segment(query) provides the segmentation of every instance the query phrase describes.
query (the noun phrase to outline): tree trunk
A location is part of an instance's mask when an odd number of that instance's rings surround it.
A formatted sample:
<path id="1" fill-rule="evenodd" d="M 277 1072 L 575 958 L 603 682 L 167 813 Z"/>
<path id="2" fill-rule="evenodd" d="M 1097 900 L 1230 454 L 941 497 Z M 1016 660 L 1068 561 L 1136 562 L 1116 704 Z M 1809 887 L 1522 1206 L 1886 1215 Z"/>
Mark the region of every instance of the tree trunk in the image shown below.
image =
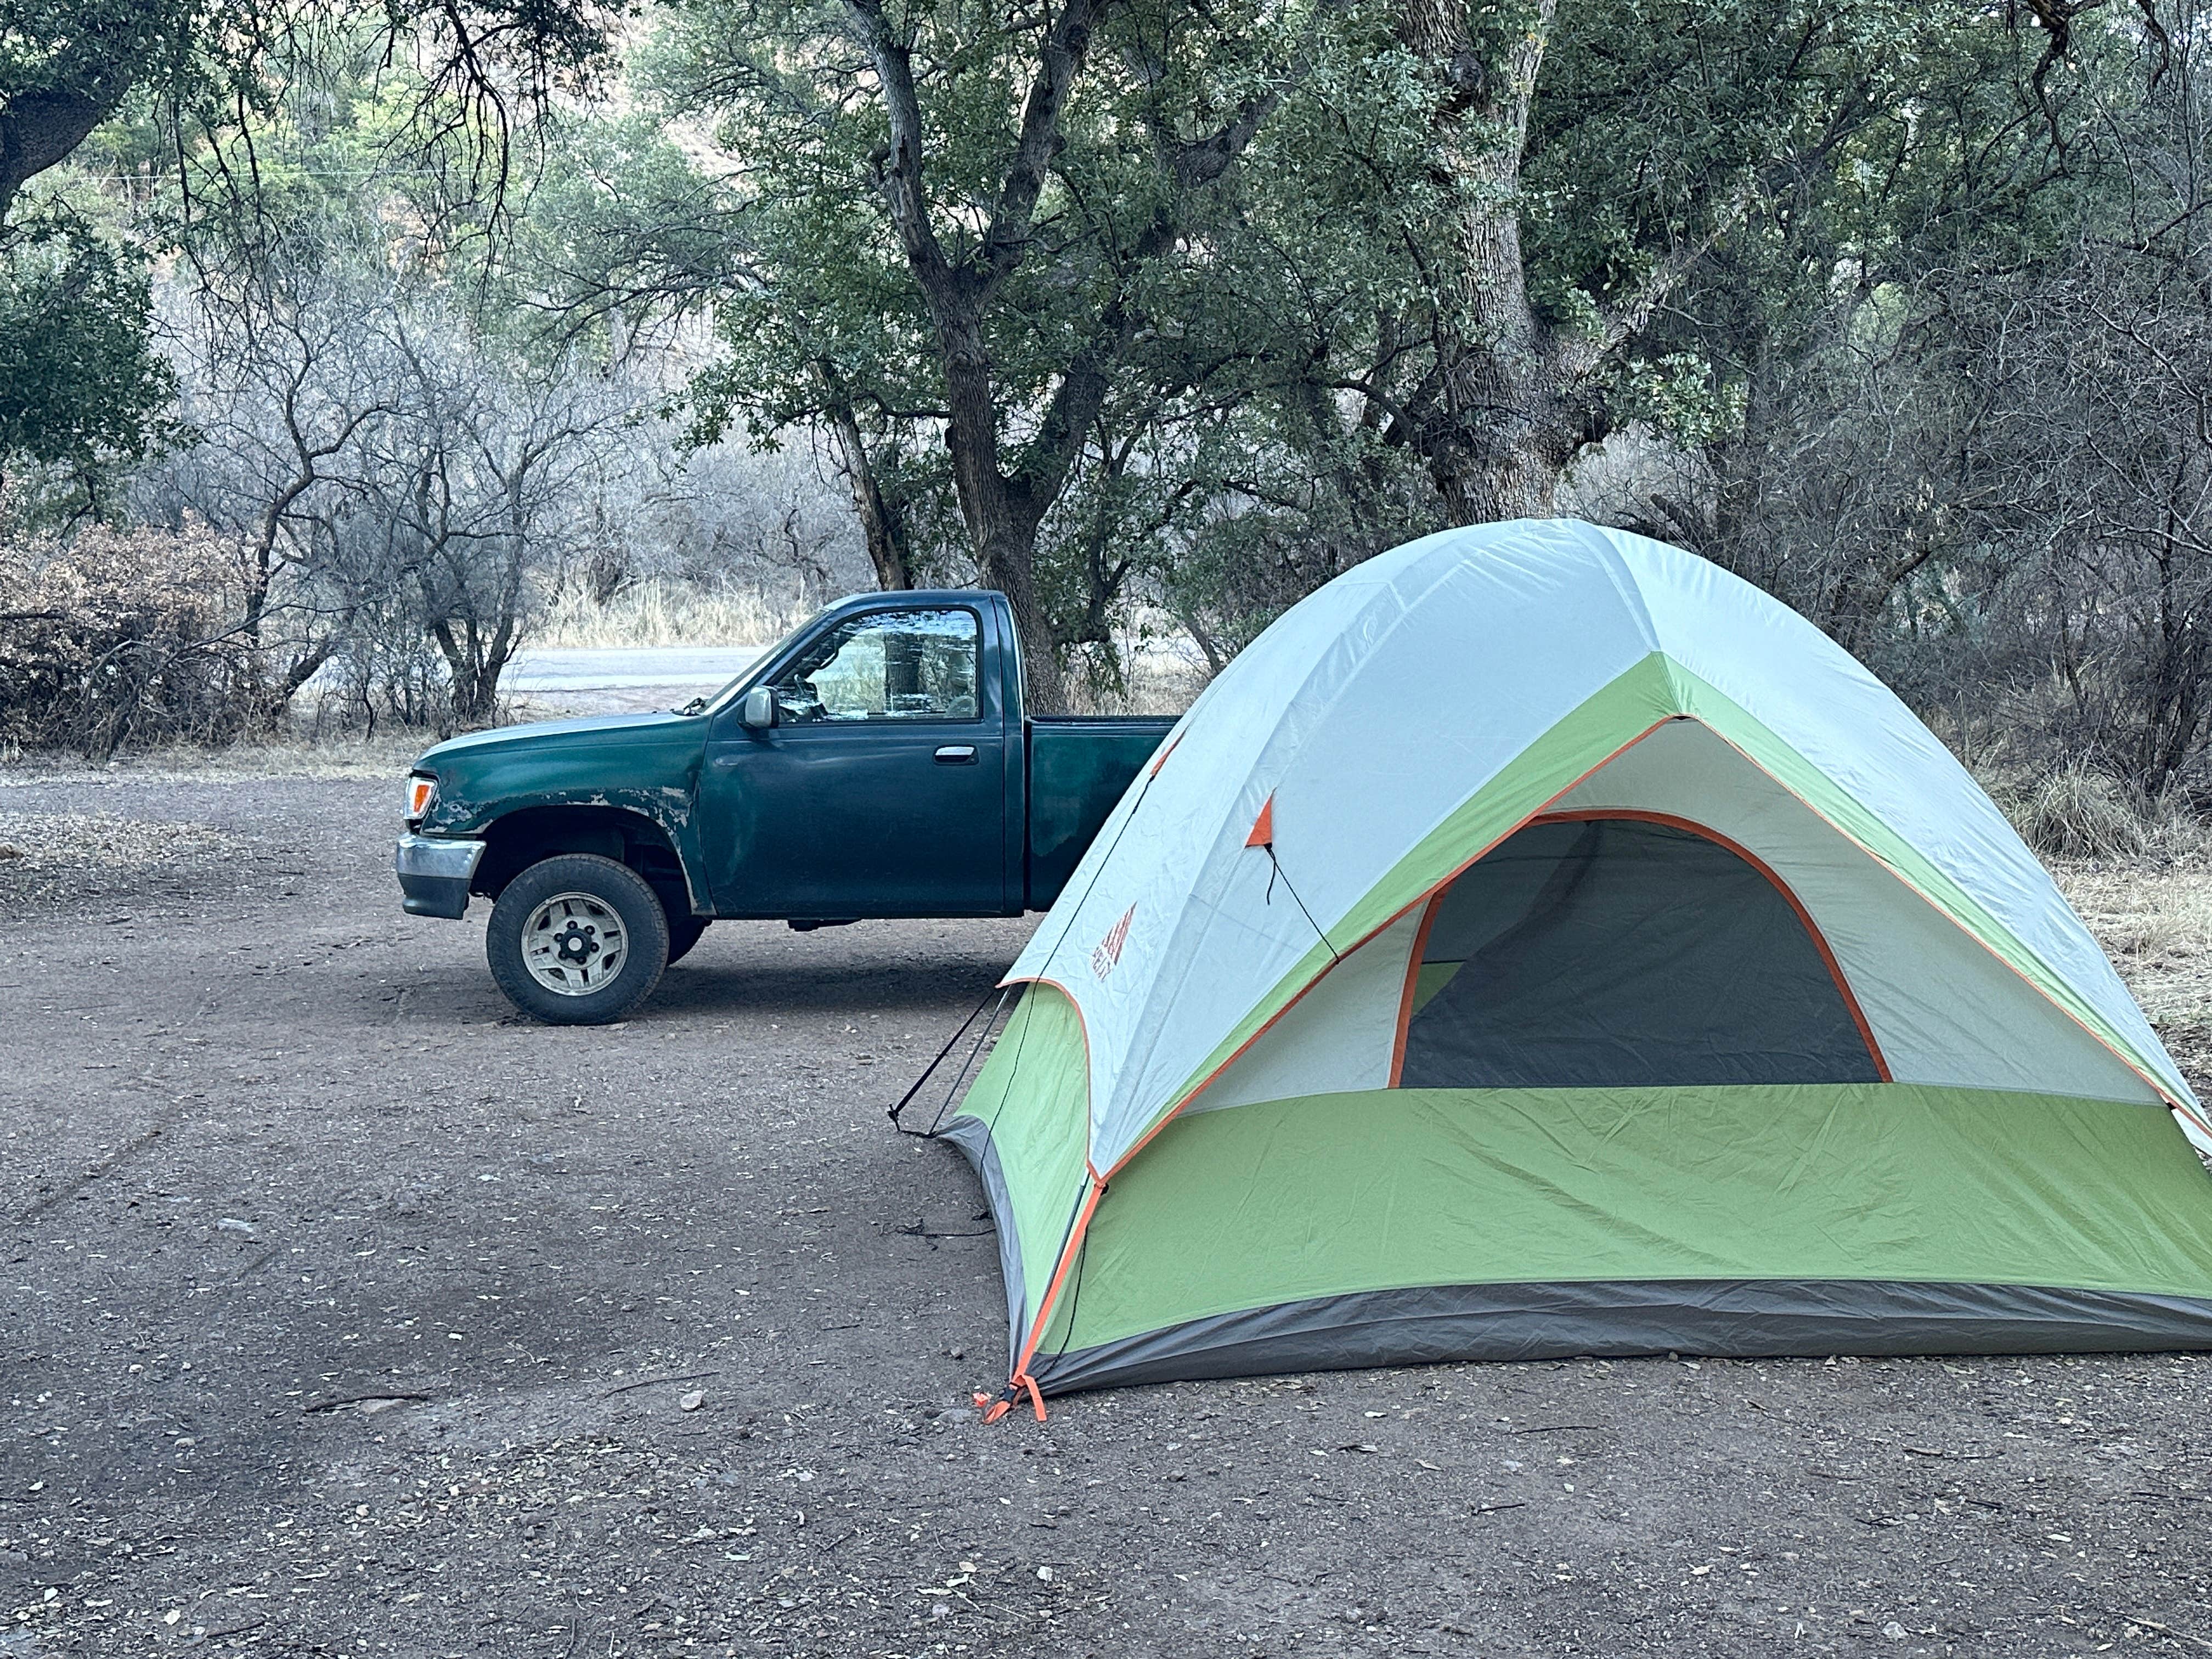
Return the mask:
<path id="1" fill-rule="evenodd" d="M 1066 696 L 1048 621 L 1041 610 L 1034 577 L 1035 540 L 1042 514 L 1024 487 L 1007 478 L 1001 469 L 993 370 L 980 316 L 967 295 L 948 282 L 931 291 L 948 401 L 946 435 L 957 501 L 977 556 L 979 581 L 1006 594 L 1012 610 L 1024 660 L 1025 708 L 1031 713 L 1064 713 Z"/>
<path id="2" fill-rule="evenodd" d="M 458 633 L 450 621 L 442 619 L 433 623 L 429 631 L 447 661 L 448 674 L 448 700 L 456 727 L 465 728 L 477 724 L 476 713 L 478 702 L 478 684 L 475 669 L 473 630 L 465 627 Z"/>
<path id="3" fill-rule="evenodd" d="M 495 723 L 501 678 L 512 652 L 495 636 L 489 648 L 472 619 L 464 619 L 458 632 L 450 622 L 440 621 L 430 630 L 448 665 L 451 706 L 456 725 L 464 728 L 488 726 Z"/>
<path id="4" fill-rule="evenodd" d="M 943 349 L 949 411 L 947 434 L 957 499 L 977 555 L 979 581 L 1006 594 L 1012 612 L 1024 659 L 1024 706 L 1029 713 L 1065 713 L 1067 696 L 1051 628 L 1039 602 L 1034 572 L 1036 538 L 1042 513 L 1024 488 L 1008 480 L 1001 471 L 992 367 L 979 319 L 968 306 L 941 307 L 936 319 Z"/>
<path id="5" fill-rule="evenodd" d="M 938 240 L 921 173 L 927 134 L 908 50 L 877 0 L 846 0 L 878 73 L 890 142 L 876 167 L 889 214 L 931 317 L 947 395 L 946 439 L 959 507 L 977 554 L 980 580 L 1006 593 L 1024 653 L 1027 706 L 1035 712 L 1060 712 L 1066 697 L 1048 620 L 1039 608 L 1033 569 L 1037 526 L 1064 483 L 1073 451 L 1037 459 L 1020 477 L 1011 479 L 1002 468 L 996 388 L 983 318 L 992 294 L 1020 263 L 1051 158 L 1060 146 L 1060 119 L 1090 44 L 1092 25 L 1107 0 L 1064 0 L 1046 32 L 1022 112 L 1019 132 L 982 240 L 956 265 Z M 1087 414 L 1061 433 L 1080 434 Z"/>
<path id="6" fill-rule="evenodd" d="M 0 226 L 4 226 L 15 196 L 30 178 L 64 160 L 119 104 L 132 83 L 129 73 L 108 65 L 110 73 L 94 77 L 96 91 L 67 88 L 21 94 L 0 104 Z M 81 47 L 70 55 L 80 61 L 90 53 Z"/>
<path id="7" fill-rule="evenodd" d="M 1519 177 L 1534 93 L 1551 29 L 1556 0 L 1535 0 L 1520 34 L 1494 69 L 1486 69 L 1474 46 L 1464 0 L 1406 0 L 1401 35 L 1424 61 L 1439 66 L 1446 86 L 1434 125 L 1432 166 L 1460 194 L 1455 266 L 1436 325 L 1437 368 L 1411 405 L 1416 418 L 1413 439 L 1454 522 L 1463 524 L 1552 514 L 1560 477 L 1581 444 L 1597 434 L 1595 410 L 1583 386 L 1599 354 L 1593 341 L 1562 336 L 1540 320 L 1529 301 L 1521 239 Z"/>
<path id="8" fill-rule="evenodd" d="M 844 398 L 828 364 L 817 363 L 817 376 L 829 393 L 823 410 L 830 421 L 841 471 L 848 482 L 862 527 L 866 548 L 881 591 L 908 591 L 915 586 L 908 550 L 908 542 L 902 504 L 889 496 L 880 484 L 853 407 Z"/>
<path id="9" fill-rule="evenodd" d="M 1035 526 L 1024 532 L 1009 524 L 982 544 L 978 575 L 982 586 L 1005 592 L 1012 612 L 1023 662 L 1024 710 L 1030 714 L 1056 714 L 1066 711 L 1066 688 L 1058 659 L 1056 643 L 1035 591 L 1034 573 Z"/>

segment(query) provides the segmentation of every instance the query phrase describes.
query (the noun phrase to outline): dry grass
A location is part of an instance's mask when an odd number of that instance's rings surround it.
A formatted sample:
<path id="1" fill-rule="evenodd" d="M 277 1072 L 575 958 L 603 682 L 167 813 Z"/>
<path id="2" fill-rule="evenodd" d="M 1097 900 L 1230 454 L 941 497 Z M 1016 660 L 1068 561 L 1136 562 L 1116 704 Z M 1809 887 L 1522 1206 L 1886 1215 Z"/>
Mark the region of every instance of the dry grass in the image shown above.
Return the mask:
<path id="1" fill-rule="evenodd" d="M 2162 814 L 2118 781 L 2077 762 L 2003 790 L 1998 798 L 2024 839 L 2039 853 L 2057 857 L 2122 859 L 2141 855 L 2152 848 L 2166 826 Z"/>
<path id="2" fill-rule="evenodd" d="M 819 608 L 797 590 L 709 590 L 690 584 L 653 579 L 623 591 L 604 606 L 572 590 L 556 599 L 529 635 L 528 646 L 538 648 L 602 648 L 767 645 L 782 637 Z"/>
<path id="3" fill-rule="evenodd" d="M 327 780 L 398 779 L 418 755 L 438 740 L 434 732 L 386 726 L 370 739 L 356 734 L 328 734 L 313 742 L 302 736 L 245 740 L 220 746 L 169 744 L 95 766 L 81 755 L 60 753 L 9 756 L 0 765 L 0 787 L 125 777 L 144 781 L 198 781 L 287 776 Z"/>
<path id="4" fill-rule="evenodd" d="M 2212 1098 L 2212 857 L 2201 853 L 2179 860 L 2049 860 L 2058 885 L 2113 962 L 2129 988 L 2193 1085 Z"/>
<path id="5" fill-rule="evenodd" d="M 1071 712 L 1085 714 L 1180 714 L 1188 709 L 1212 677 L 1203 657 L 1188 635 L 1170 621 L 1155 613 L 1142 612 L 1115 637 L 1115 650 L 1121 671 L 1120 688 L 1097 684 L 1078 663 L 1069 677 Z"/>

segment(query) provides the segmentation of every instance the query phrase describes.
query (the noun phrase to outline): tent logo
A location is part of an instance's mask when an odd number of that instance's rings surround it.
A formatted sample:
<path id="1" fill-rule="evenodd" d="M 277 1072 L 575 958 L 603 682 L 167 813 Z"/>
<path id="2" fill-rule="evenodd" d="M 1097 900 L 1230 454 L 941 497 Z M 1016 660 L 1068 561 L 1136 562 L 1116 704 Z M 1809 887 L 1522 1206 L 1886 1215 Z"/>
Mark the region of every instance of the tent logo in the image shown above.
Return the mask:
<path id="1" fill-rule="evenodd" d="M 1135 907 L 1133 902 L 1096 946 L 1091 955 L 1091 967 L 1095 975 L 1102 981 L 1107 978 L 1119 962 L 1130 927 Z"/>

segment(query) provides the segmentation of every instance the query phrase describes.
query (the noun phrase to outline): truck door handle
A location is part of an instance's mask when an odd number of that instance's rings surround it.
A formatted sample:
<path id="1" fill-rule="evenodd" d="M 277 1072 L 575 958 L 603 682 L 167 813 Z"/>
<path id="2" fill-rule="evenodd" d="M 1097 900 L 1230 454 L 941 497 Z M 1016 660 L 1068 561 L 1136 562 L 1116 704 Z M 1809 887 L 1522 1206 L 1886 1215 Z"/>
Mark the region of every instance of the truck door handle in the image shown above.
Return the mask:
<path id="1" fill-rule="evenodd" d="M 977 750 L 975 745 L 955 744 L 940 746 L 934 750 L 934 760 L 940 764 L 972 764 L 976 763 Z"/>

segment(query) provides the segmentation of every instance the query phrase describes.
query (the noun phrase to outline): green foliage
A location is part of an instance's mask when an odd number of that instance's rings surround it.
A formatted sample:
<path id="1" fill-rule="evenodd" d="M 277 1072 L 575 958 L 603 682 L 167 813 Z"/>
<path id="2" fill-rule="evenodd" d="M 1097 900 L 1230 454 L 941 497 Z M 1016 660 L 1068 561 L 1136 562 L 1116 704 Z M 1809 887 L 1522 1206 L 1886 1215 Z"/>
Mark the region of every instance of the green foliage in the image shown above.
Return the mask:
<path id="1" fill-rule="evenodd" d="M 1566 176 L 1534 220 L 1547 294 L 1607 296 L 1633 285 L 1701 229 L 1696 218 L 1643 213 L 1637 200 L 1578 188 L 1607 147 L 1632 156 L 1650 150 L 1666 184 L 1654 199 L 1681 201 L 1686 184 L 1717 166 L 1746 184 L 1732 223 L 1705 222 L 1712 242 L 1613 383 L 1623 412 L 1698 447 L 1732 437 L 1760 374 L 1835 347 L 1839 331 L 1859 354 L 1893 348 L 1918 303 L 1907 295 L 1911 282 L 1934 265 L 1996 268 L 2039 258 L 2057 245 L 2083 185 L 2051 137 L 2095 118 L 2075 89 L 2054 83 L 2050 123 L 2022 95 L 2043 41 L 1979 8 L 1953 3 L 1928 6 L 1863 1 L 1840 8 L 1777 4 L 1711 8 L 1703 22 L 1735 38 L 1735 49 L 1694 53 L 1696 70 L 1669 80 L 1664 120 L 1563 120 L 1530 168 L 1535 177 Z M 1766 79 L 1765 100 L 1748 109 L 1710 84 L 1715 67 L 1765 64 L 1784 47 L 1799 74 L 1794 84 Z M 1708 105 L 1732 103 L 1745 121 L 1733 161 L 1711 150 Z M 1672 392 L 1650 380 L 1652 364 L 1671 364 Z M 1708 390 L 1683 408 L 1679 392 L 1702 379 Z M 1717 399 L 1735 413 L 1716 422 L 1706 416 Z M 1570 37 L 1562 50 L 1590 50 Z"/>
<path id="2" fill-rule="evenodd" d="M 1601 8 L 1563 6 L 1536 99 L 1523 167 L 1523 232 L 1532 260 L 1531 289 L 1541 310 L 1561 321 L 1627 301 L 1664 260 L 1688 244 L 1725 230 L 1757 198 L 1816 179 L 1832 151 L 1871 118 L 1899 116 L 1924 88 L 1925 52 L 1949 52 L 1967 11 L 1907 0 L 1627 0 Z"/>
<path id="3" fill-rule="evenodd" d="M 1747 390 L 1740 384 L 1723 383 L 1714 366 L 1695 352 L 1674 350 L 1652 360 L 1634 356 L 1622 364 L 1613 385 L 1613 412 L 1621 422 L 1638 421 L 1688 447 L 1704 447 L 1741 429 Z"/>
<path id="4" fill-rule="evenodd" d="M 118 114 L 133 100 L 157 99 L 173 112 L 210 108 L 246 95 L 258 24 L 253 13 L 225 15 L 203 0 L 0 0 L 0 226 L 4 226 L 26 182 L 68 159 L 96 128 Z"/>
<path id="5" fill-rule="evenodd" d="M 10 0 L 0 12 L 0 95 L 7 98 L 98 96 L 160 71 L 178 72 L 194 51 L 196 40 L 207 27 L 204 6 L 193 0 Z"/>
<path id="6" fill-rule="evenodd" d="M 100 235 L 78 215 L 57 202 L 21 220 L 0 244 L 0 466 L 53 468 L 64 473 L 66 492 L 82 504 L 96 501 L 102 483 L 118 465 L 142 458 L 173 430 L 163 415 L 173 395 L 176 377 L 148 339 L 149 275 L 143 256 Z"/>
<path id="7" fill-rule="evenodd" d="M 1458 9 L 1401 0 L 681 0 L 633 28 L 589 0 L 315 5 L 221 14 L 168 3 L 0 4 L 0 116 L 107 110 L 78 159 L 104 179 L 161 179 L 151 222 L 209 319 L 255 339 L 331 303 L 429 304 L 520 374 L 629 362 L 673 313 L 712 322 L 714 348 L 660 360 L 696 440 L 818 447 L 850 483 L 882 579 L 1003 580 L 1012 544 L 1062 663 L 1111 682 L 1133 604 L 1176 617 L 1219 659 L 1310 588 L 1376 550 L 1455 520 L 1542 507 L 1577 453 L 1630 426 L 1675 470 L 1667 490 L 1602 509 L 1709 549 L 1791 594 L 1855 644 L 1885 615 L 1980 615 L 1966 572 L 2001 538 L 1945 494 L 1979 415 L 1951 305 L 2003 292 L 2002 272 L 2041 270 L 2082 234 L 2140 241 L 2157 204 L 2104 151 L 2167 143 L 2142 126 L 2148 70 L 2196 86 L 2194 11 L 2156 38 L 2131 14 L 2083 9 L 2062 59 L 2031 15 L 1961 0 L 1471 0 Z M 11 453 L 90 475 L 157 441 L 164 373 L 143 337 L 147 271 L 127 236 L 27 223 L 8 251 L 6 430 Z M 1806 582 L 1745 552 L 1790 476 L 1802 517 L 1850 522 L 1858 552 L 1801 561 Z M 1066 96 L 1043 143 L 1024 142 L 1056 38 Z M 890 85 L 902 64 L 916 91 L 915 149 L 895 149 Z M 629 46 L 625 96 L 596 99 L 610 37 Z M 1522 467 L 1519 492 L 1468 486 Z"/>
<path id="8" fill-rule="evenodd" d="M 180 247 L 203 276 L 240 295 L 264 283 L 271 270 L 379 257 L 412 230 L 411 258 L 451 278 L 505 207 L 516 119 L 556 88 L 581 92 L 603 60 L 611 13 L 589 0 L 491 0 L 222 9 L 201 0 L 0 0 L 0 462 L 65 466 L 81 496 L 112 463 L 142 456 L 162 440 L 173 378 L 149 341 L 147 262 L 124 239 L 94 233 L 84 210 L 104 193 L 69 176 L 73 155 L 107 179 L 169 185 L 149 228 Z M 9 227 L 26 181 L 59 167 L 71 207 L 55 198 Z"/>
<path id="9" fill-rule="evenodd" d="M 1537 320 L 1608 344 L 1587 398 L 1589 436 L 1640 421 L 1692 447 L 1723 442 L 1743 428 L 1751 365 L 1766 352 L 1805 349 L 1835 289 L 1944 246 L 2022 251 L 2047 234 L 2052 158 L 2019 87 L 2041 43 L 1964 1 L 1652 0 L 1559 9 L 1518 156 L 1494 162 L 1514 134 L 1452 112 L 1493 109 L 1515 53 L 1543 22 L 1529 5 L 1474 5 L 1464 16 L 1471 63 L 1436 64 L 1407 46 L 1402 9 L 1376 3 L 1198 9 L 1150 0 L 1105 9 L 1094 31 L 1035 217 L 985 311 L 983 336 L 1010 471 L 1060 489 L 1038 532 L 1038 581 L 1064 644 L 1099 640 L 1102 612 L 1138 586 L 1236 638 L 1336 569 L 1444 519 L 1423 468 L 1443 422 L 1464 419 L 1441 390 L 1488 325 L 1454 238 L 1473 215 L 1514 216 Z M 821 0 L 702 0 L 684 9 L 633 67 L 655 113 L 593 138 L 594 162 L 566 192 L 570 270 L 611 307 L 711 298 L 726 354 L 690 387 L 702 434 L 740 424 L 762 441 L 850 416 L 878 485 L 918 526 L 922 562 L 957 579 L 968 556 L 944 435 L 948 399 L 936 319 L 884 204 L 889 125 L 851 9 Z M 977 268 L 1035 70 L 1036 20 L 1013 8 L 955 0 L 892 15 L 921 91 L 930 225 L 956 269 Z M 1271 102 L 1236 163 L 1196 188 L 1173 164 L 1182 145 L 1222 129 L 1264 88 Z M 1046 451 L 1072 376 L 1109 380 L 1064 479 Z M 675 124 L 713 135 L 711 160 L 671 142 Z"/>
<path id="10" fill-rule="evenodd" d="M 902 9 L 894 21 L 922 93 L 931 228 L 961 278 L 989 291 L 981 324 L 1008 474 L 1052 502 L 1038 532 L 1038 582 L 1064 644 L 1097 643 L 1133 583 L 1156 589 L 1228 561 L 1228 547 L 1279 509 L 1307 526 L 1361 517 L 1364 505 L 1301 514 L 1317 495 L 1308 460 L 1285 467 L 1285 440 L 1331 451 L 1329 470 L 1371 496 L 1352 451 L 1389 474 L 1374 433 L 1346 434 L 1326 409 L 1334 356 L 1370 332 L 1377 311 L 1403 303 L 1404 264 L 1374 245 L 1353 205 L 1386 189 L 1416 218 L 1432 196 L 1417 159 L 1428 94 L 1420 70 L 1393 38 L 1391 7 L 1366 2 L 1189 9 L 1170 0 L 1108 8 L 1093 32 L 1031 223 L 997 267 L 987 242 L 1035 65 L 1036 29 L 1026 12 L 973 1 Z M 849 415 L 866 447 L 858 459 L 902 515 L 929 574 L 963 580 L 972 571 L 943 434 L 949 398 L 930 300 L 911 270 L 878 183 L 890 142 L 886 116 L 843 6 L 716 2 L 689 7 L 633 67 L 660 121 L 710 129 L 717 154 L 697 165 L 637 124 L 599 137 L 597 151 L 629 158 L 621 174 L 594 160 L 590 201 L 570 191 L 572 265 L 608 303 L 648 305 L 710 294 L 726 354 L 690 387 L 702 436 L 740 425 L 762 442 Z M 1103 382 L 1079 433 L 1066 428 L 1071 380 Z M 1249 483 L 1277 498 L 1222 504 Z"/>

